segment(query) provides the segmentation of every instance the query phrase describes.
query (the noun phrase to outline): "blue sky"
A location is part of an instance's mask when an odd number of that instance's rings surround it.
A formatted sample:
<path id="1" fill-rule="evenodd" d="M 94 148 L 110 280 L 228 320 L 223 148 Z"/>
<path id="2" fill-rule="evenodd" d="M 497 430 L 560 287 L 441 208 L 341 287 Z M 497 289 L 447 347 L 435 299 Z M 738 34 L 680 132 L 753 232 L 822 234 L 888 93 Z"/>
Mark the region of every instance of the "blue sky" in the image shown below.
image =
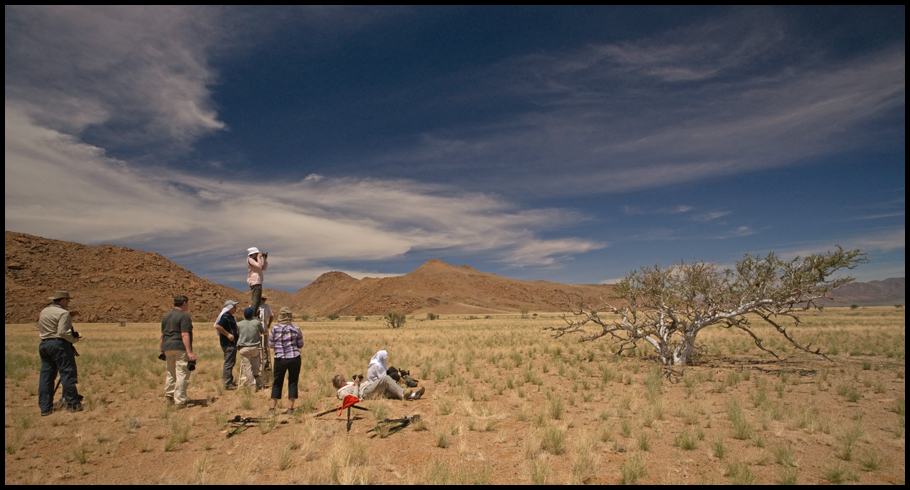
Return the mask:
<path id="1" fill-rule="evenodd" d="M 246 290 L 244 256 L 249 245 L 271 252 L 265 286 L 295 291 L 328 270 L 342 270 L 356 277 L 403 275 L 432 257 L 513 278 L 578 283 L 612 282 L 639 266 L 701 260 L 730 265 L 746 253 L 776 252 L 787 257 L 831 250 L 835 244 L 866 250 L 871 261 L 852 272 L 861 281 L 905 276 L 905 7 L 712 8 L 513 7 L 509 8 L 5 7 L 5 229 L 94 245 L 106 243 L 157 252 L 212 281 Z"/>

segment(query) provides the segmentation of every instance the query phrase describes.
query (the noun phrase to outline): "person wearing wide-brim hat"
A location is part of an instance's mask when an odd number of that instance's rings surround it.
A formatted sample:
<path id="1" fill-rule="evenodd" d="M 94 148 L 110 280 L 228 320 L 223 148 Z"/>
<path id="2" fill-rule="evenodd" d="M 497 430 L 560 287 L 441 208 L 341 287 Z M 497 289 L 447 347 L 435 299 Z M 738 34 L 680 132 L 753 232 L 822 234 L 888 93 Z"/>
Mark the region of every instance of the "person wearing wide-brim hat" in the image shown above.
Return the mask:
<path id="1" fill-rule="evenodd" d="M 66 309 L 72 297 L 68 291 L 58 291 L 47 299 L 53 303 L 41 311 L 37 325 L 41 342 L 39 346 L 39 353 L 42 363 L 39 379 L 39 405 L 42 416 L 50 415 L 57 409 L 66 409 L 70 411 L 83 411 L 82 397 L 77 390 L 77 369 L 73 344 L 82 338 L 72 327 L 72 317 L 77 314 Z M 63 390 L 61 400 L 54 405 L 53 398 L 55 391 L 54 382 L 58 373 Z"/>
<path id="2" fill-rule="evenodd" d="M 273 378 L 270 407 L 267 413 L 271 415 L 275 414 L 277 402 L 281 397 L 286 373 L 288 377 L 288 394 L 289 406 L 285 413 L 289 414 L 293 413 L 295 401 L 298 397 L 298 386 L 299 376 L 302 364 L 299 349 L 303 347 L 302 333 L 298 327 L 292 324 L 293 317 L 292 310 L 287 307 L 282 307 L 279 312 L 278 319 L 278 324 L 272 327 L 269 337 L 269 345 L 274 355 Z"/>

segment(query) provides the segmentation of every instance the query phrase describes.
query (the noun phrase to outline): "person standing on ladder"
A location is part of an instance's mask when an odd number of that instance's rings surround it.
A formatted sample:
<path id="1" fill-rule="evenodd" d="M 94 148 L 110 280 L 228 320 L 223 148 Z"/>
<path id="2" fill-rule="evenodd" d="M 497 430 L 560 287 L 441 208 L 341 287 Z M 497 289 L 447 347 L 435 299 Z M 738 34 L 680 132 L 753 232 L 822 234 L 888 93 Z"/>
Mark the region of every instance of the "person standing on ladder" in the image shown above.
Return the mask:
<path id="1" fill-rule="evenodd" d="M 247 262 L 248 268 L 248 275 L 247 282 L 251 290 L 251 305 L 254 309 L 254 315 L 258 316 L 260 306 L 262 297 L 262 290 L 264 275 L 264 271 L 268 269 L 267 257 L 267 253 L 261 253 L 256 247 L 252 247 L 247 250 L 248 254 Z"/>

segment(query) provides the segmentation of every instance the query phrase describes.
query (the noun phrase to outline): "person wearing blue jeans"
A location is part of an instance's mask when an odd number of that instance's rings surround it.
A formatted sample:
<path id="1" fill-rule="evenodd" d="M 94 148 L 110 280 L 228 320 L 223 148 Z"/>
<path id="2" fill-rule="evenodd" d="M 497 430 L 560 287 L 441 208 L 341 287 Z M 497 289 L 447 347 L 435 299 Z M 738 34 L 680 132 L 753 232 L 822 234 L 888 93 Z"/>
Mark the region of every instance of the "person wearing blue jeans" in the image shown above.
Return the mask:
<path id="1" fill-rule="evenodd" d="M 58 291 L 55 295 L 47 298 L 53 302 L 42 311 L 37 324 L 41 341 L 38 349 L 42 364 L 39 379 L 39 406 L 42 416 L 50 415 L 57 409 L 64 408 L 70 411 L 83 411 L 82 397 L 78 392 L 76 385 L 78 381 L 77 368 L 75 358 L 76 354 L 73 344 L 83 338 L 72 328 L 72 317 L 77 313 L 66 310 L 71 297 L 67 291 Z M 54 381 L 59 373 L 63 390 L 61 400 L 55 405 L 53 401 L 55 390 Z"/>

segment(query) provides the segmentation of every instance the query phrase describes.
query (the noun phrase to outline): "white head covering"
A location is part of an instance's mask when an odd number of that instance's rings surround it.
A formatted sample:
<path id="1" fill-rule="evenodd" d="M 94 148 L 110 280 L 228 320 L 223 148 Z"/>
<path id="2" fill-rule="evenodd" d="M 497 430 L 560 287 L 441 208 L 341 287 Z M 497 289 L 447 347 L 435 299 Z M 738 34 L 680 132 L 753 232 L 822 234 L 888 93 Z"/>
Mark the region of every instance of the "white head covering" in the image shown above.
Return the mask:
<path id="1" fill-rule="evenodd" d="M 388 355 L 386 350 L 380 350 L 371 358 L 370 365 L 371 366 L 375 364 L 380 366 L 383 372 L 387 371 L 386 362 Z"/>
<path id="2" fill-rule="evenodd" d="M 223 315 L 236 305 L 239 304 L 235 301 L 231 300 L 227 300 L 224 307 L 216 319 L 214 325 L 217 326 L 219 322 Z"/>
<path id="3" fill-rule="evenodd" d="M 260 253 L 259 249 L 255 247 L 251 247 L 247 249 L 248 255 L 257 254 L 255 253 Z"/>

